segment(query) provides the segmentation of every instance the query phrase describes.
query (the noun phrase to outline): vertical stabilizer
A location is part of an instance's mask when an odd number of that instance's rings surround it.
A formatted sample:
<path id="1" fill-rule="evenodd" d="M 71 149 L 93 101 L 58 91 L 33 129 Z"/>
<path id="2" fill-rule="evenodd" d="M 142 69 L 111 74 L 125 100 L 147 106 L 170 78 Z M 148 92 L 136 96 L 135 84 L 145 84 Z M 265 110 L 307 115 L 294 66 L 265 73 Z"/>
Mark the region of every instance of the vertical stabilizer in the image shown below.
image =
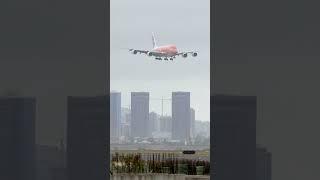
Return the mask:
<path id="1" fill-rule="evenodd" d="M 157 46 L 157 45 L 154 33 L 152 31 L 152 38 L 153 48 L 156 48 Z"/>

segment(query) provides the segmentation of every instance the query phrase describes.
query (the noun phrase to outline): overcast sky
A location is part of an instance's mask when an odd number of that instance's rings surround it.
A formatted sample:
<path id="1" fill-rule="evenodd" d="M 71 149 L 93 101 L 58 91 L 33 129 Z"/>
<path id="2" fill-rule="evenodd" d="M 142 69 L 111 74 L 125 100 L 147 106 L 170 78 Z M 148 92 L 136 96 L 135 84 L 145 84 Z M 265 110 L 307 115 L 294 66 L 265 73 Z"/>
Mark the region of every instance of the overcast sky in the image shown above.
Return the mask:
<path id="1" fill-rule="evenodd" d="M 122 91 L 122 106 L 128 107 L 130 103 L 130 91 L 146 91 L 150 92 L 150 98 L 171 98 L 171 91 L 191 91 L 191 105 L 196 111 L 196 120 L 210 121 L 210 39 L 210 0 L 163 0 L 159 1 L 153 0 L 111 0 L 110 25 L 111 69 L 110 80 L 110 86 L 111 90 Z M 121 48 L 152 49 L 152 42 L 151 33 L 154 32 L 156 36 L 158 46 L 168 44 L 176 44 L 179 51 L 190 51 L 195 50 L 200 53 L 196 58 L 192 57 L 184 58 L 178 57 L 173 61 L 157 61 L 152 58 L 141 55 L 134 55 Z M 150 99 L 150 111 L 155 111 L 161 114 L 161 101 Z M 164 112 L 171 115 L 171 103 L 165 100 L 164 107 Z"/>

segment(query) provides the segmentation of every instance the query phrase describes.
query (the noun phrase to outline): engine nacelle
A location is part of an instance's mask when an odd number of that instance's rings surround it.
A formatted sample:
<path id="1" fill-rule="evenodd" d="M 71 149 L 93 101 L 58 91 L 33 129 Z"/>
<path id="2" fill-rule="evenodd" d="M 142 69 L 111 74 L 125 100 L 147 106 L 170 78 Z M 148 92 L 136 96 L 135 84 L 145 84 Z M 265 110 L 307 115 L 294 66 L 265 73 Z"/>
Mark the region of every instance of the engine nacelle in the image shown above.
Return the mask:
<path id="1" fill-rule="evenodd" d="M 185 59 L 187 57 L 187 53 L 185 53 L 182 55 Z"/>
<path id="2" fill-rule="evenodd" d="M 197 55 L 197 53 L 195 52 L 191 54 L 193 55 L 191 56 L 196 57 Z"/>
<path id="3" fill-rule="evenodd" d="M 152 52 L 148 52 L 147 54 L 148 56 L 152 56 L 153 55 Z"/>
<path id="4" fill-rule="evenodd" d="M 133 54 L 137 54 L 138 51 L 137 50 L 133 50 L 132 52 Z"/>

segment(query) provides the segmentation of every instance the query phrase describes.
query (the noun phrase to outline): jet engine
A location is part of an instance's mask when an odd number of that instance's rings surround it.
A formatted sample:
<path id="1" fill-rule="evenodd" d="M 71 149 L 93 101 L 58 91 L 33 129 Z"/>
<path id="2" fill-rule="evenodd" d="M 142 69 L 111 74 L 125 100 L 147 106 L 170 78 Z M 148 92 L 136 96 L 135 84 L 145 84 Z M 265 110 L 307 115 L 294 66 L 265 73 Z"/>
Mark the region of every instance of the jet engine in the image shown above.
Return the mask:
<path id="1" fill-rule="evenodd" d="M 148 52 L 147 54 L 148 56 L 152 56 L 152 52 Z"/>
<path id="2" fill-rule="evenodd" d="M 197 55 L 197 53 L 195 52 L 191 54 L 193 55 L 191 56 L 196 57 Z"/>
<path id="3" fill-rule="evenodd" d="M 182 55 L 185 59 L 187 57 L 187 53 L 185 53 Z"/>
<path id="4" fill-rule="evenodd" d="M 132 52 L 133 54 L 137 54 L 138 51 L 137 50 L 133 50 Z"/>

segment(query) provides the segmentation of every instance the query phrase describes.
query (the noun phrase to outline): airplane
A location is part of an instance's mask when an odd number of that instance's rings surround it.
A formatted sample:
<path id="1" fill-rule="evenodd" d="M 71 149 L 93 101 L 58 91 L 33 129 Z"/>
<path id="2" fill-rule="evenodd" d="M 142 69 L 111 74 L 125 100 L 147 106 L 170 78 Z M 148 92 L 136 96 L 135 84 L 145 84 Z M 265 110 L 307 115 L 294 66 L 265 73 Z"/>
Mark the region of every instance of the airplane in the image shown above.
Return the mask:
<path id="1" fill-rule="evenodd" d="M 198 53 L 194 51 L 186 52 L 178 52 L 176 45 L 171 44 L 169 45 L 157 46 L 157 45 L 154 33 L 152 33 L 152 37 L 153 49 L 151 50 L 147 50 L 129 49 L 129 51 L 133 54 L 138 54 L 136 53 L 145 54 L 150 57 L 154 56 L 156 60 L 162 60 L 163 57 L 163 59 L 168 61 L 168 57 L 172 62 L 174 57 L 175 59 L 176 57 L 177 56 L 181 56 L 185 58 L 190 54 L 194 57 L 195 57 L 199 54 Z"/>

